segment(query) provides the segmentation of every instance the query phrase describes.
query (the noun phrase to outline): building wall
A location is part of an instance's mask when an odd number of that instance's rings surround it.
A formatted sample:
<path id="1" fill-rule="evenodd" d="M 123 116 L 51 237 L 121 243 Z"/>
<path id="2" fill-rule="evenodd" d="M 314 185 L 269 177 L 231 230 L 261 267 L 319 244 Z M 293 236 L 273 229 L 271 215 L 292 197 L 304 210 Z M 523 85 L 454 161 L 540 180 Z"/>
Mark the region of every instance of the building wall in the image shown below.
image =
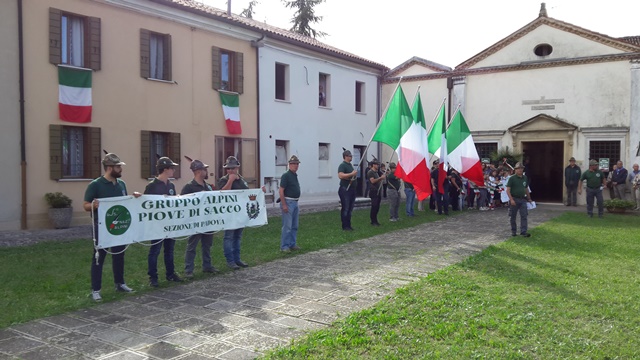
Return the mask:
<path id="1" fill-rule="evenodd" d="M 352 149 L 354 145 L 366 146 L 372 136 L 377 123 L 378 95 L 377 75 L 374 69 L 363 68 L 351 63 L 319 54 L 308 53 L 300 49 L 293 49 L 283 44 L 272 41 L 259 49 L 260 65 L 260 138 L 261 176 L 271 191 L 277 191 L 277 180 L 287 168 L 276 165 L 276 140 L 288 141 L 287 157 L 297 155 L 301 162 L 298 173 L 302 194 L 316 194 L 337 193 L 338 184 L 337 167 L 342 161 L 342 148 Z M 287 64 L 289 69 L 288 87 L 289 96 L 288 100 L 277 100 L 275 87 L 276 63 Z M 330 74 L 330 85 L 327 90 L 328 103 L 326 107 L 319 106 L 319 73 Z M 355 94 L 356 82 L 365 83 L 363 112 L 355 112 Z M 326 164 L 319 161 L 319 143 L 329 143 L 329 158 Z M 368 153 L 378 155 L 376 146 L 372 146 Z"/>
<path id="2" fill-rule="evenodd" d="M 215 135 L 228 136 L 218 94 L 212 87 L 212 72 L 211 47 L 215 46 L 244 54 L 244 92 L 240 97 L 240 109 L 242 116 L 243 138 L 257 138 L 256 71 L 255 51 L 248 40 L 257 36 L 239 31 L 237 37 L 218 33 L 208 25 L 215 22 L 173 9 L 167 9 L 152 2 L 120 1 L 128 6 L 116 6 L 88 0 L 27 0 L 25 4 L 25 78 L 27 85 L 27 133 L 29 176 L 27 180 L 29 227 L 47 226 L 44 215 L 46 208 L 43 198 L 44 192 L 61 191 L 74 199 L 75 222 L 86 222 L 88 217 L 82 210 L 83 194 L 90 180 L 72 181 L 49 181 L 49 141 L 48 132 L 49 124 L 71 125 L 58 119 L 58 90 L 57 67 L 49 63 L 48 32 L 48 12 L 50 7 L 77 14 L 101 18 L 102 42 L 102 69 L 93 73 L 93 119 L 89 126 L 101 128 L 101 145 L 108 151 L 117 153 L 126 164 L 123 173 L 129 192 L 143 191 L 147 180 L 141 177 L 141 130 L 181 133 L 181 154 L 200 159 L 215 168 Z M 147 80 L 140 76 L 140 28 L 172 35 L 172 83 Z M 175 182 L 179 190 L 192 176 L 186 161 L 182 159 L 172 159 L 181 163 L 181 178 Z"/>
<path id="3" fill-rule="evenodd" d="M 18 22 L 17 1 L 7 1 L 0 2 L 0 110 L 0 148 L 2 152 L 0 159 L 0 166 L 3 170 L 3 185 L 0 189 L 0 198 L 2 202 L 0 209 L 0 230 L 11 229 L 18 229 L 20 225 L 21 194 L 20 175 L 21 171 L 20 138 L 19 77 L 18 67 L 19 63 L 18 32 Z"/>

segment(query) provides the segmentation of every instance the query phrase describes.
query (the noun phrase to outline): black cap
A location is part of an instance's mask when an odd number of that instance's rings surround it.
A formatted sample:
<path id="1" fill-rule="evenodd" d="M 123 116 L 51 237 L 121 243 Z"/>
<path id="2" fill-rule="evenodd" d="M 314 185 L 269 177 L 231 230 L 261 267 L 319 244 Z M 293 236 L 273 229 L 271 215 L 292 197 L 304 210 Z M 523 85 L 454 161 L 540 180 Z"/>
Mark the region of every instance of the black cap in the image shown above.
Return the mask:
<path id="1" fill-rule="evenodd" d="M 204 164 L 202 161 L 198 160 L 193 160 L 190 165 L 190 169 L 193 171 L 199 170 L 201 169 L 205 169 L 209 167 L 209 165 Z"/>
<path id="2" fill-rule="evenodd" d="M 176 166 L 180 165 L 176 163 L 175 163 L 168 157 L 162 157 L 160 158 L 159 158 L 156 165 L 157 169 L 160 172 L 162 170 Z"/>
<path id="3" fill-rule="evenodd" d="M 223 167 L 224 168 L 226 169 L 231 168 L 235 168 L 240 167 L 240 164 L 238 160 L 235 156 L 229 156 L 226 161 L 226 162 Z"/>

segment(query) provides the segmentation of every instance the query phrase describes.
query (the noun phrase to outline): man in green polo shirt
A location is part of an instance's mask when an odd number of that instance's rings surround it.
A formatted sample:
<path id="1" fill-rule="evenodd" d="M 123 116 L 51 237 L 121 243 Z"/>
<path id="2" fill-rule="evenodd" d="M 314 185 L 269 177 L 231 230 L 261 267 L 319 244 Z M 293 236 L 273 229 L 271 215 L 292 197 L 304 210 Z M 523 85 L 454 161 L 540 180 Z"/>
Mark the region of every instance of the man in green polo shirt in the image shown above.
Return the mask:
<path id="1" fill-rule="evenodd" d="M 527 220 L 528 214 L 527 203 L 531 201 L 531 199 L 528 185 L 528 178 L 524 174 L 524 167 L 521 163 L 517 163 L 515 167 L 515 175 L 511 176 L 507 182 L 506 186 L 510 204 L 509 213 L 512 236 L 517 236 L 517 231 L 516 216 L 519 211 L 520 213 L 521 230 L 519 234 L 525 237 L 530 237 L 531 235 L 527 232 L 528 228 L 528 224 Z"/>
<path id="2" fill-rule="evenodd" d="M 606 178 L 602 172 L 598 168 L 598 161 L 594 160 L 589 160 L 589 169 L 582 173 L 582 175 L 578 184 L 578 194 L 582 193 L 583 180 L 586 180 L 587 191 L 586 192 L 587 212 L 589 217 L 593 217 L 594 197 L 597 201 L 598 209 L 598 215 L 601 219 L 603 216 L 603 199 L 602 190 L 606 183 Z"/>
<path id="3" fill-rule="evenodd" d="M 107 249 L 97 249 L 98 241 L 98 225 L 99 221 L 98 216 L 99 199 L 104 198 L 123 196 L 127 195 L 126 183 L 120 179 L 122 172 L 122 166 L 126 164 L 121 161 L 116 154 L 110 153 L 103 158 L 102 162 L 104 170 L 104 175 L 92 181 L 88 186 L 85 193 L 83 207 L 87 212 L 93 212 L 93 221 L 95 240 L 91 266 L 91 281 L 92 291 L 91 296 L 94 301 L 101 301 L 102 269 L 107 253 Z M 135 292 L 126 285 L 124 278 L 124 258 L 126 246 L 115 246 L 108 249 L 112 256 L 112 266 L 116 292 Z M 136 197 L 142 196 L 137 191 L 132 194 Z"/>
<path id="4" fill-rule="evenodd" d="M 282 212 L 282 222 L 281 245 L 280 249 L 283 253 L 301 249 L 297 245 L 297 234 L 299 222 L 299 213 L 298 202 L 301 192 L 297 173 L 300 161 L 297 156 L 293 155 L 288 162 L 289 169 L 281 176 L 279 189 L 280 205 Z"/>
<path id="5" fill-rule="evenodd" d="M 356 178 L 357 172 L 351 163 L 352 159 L 352 153 L 344 148 L 343 157 L 343 161 L 338 168 L 338 176 L 340 180 L 338 196 L 339 195 L 341 206 L 341 215 L 342 229 L 346 231 L 352 231 L 351 222 L 351 215 L 355 204 L 356 192 Z"/>

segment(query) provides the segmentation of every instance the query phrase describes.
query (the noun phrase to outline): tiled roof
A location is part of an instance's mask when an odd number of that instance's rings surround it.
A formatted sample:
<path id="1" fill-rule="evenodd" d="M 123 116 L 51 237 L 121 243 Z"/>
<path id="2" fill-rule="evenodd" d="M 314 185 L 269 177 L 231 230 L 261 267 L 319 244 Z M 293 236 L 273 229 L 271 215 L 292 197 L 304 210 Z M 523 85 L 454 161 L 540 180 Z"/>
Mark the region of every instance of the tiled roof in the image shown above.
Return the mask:
<path id="1" fill-rule="evenodd" d="M 625 36 L 627 37 L 623 37 L 617 38 L 620 40 L 638 46 L 640 46 L 640 36 Z"/>
<path id="2" fill-rule="evenodd" d="M 419 64 L 437 72 L 447 72 L 453 69 L 449 67 L 429 60 L 414 56 L 388 72 L 387 76 L 394 76 L 398 73 L 410 67 L 415 64 Z"/>
<path id="3" fill-rule="evenodd" d="M 177 8 L 213 19 L 232 24 L 269 35 L 274 38 L 292 43 L 321 52 L 327 53 L 337 57 L 349 60 L 381 70 L 389 70 L 386 66 L 350 53 L 323 43 L 311 37 L 306 36 L 251 19 L 233 14 L 229 15 L 224 11 L 193 0 L 149 0 L 153 2 Z"/>

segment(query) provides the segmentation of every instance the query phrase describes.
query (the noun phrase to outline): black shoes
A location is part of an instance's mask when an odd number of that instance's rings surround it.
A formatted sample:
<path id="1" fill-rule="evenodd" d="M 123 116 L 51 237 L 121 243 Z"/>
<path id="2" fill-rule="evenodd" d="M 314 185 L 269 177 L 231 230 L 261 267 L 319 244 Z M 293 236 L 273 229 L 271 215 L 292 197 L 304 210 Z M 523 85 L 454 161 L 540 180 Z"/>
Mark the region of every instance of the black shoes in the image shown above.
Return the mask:
<path id="1" fill-rule="evenodd" d="M 245 268 L 249 267 L 249 265 L 240 260 L 238 261 L 236 261 L 235 264 L 243 268 Z"/>
<path id="2" fill-rule="evenodd" d="M 238 270 L 240 269 L 240 265 L 239 267 L 235 262 L 228 261 L 230 262 L 227 262 L 227 266 L 233 270 Z"/>
<path id="3" fill-rule="evenodd" d="M 158 287 L 159 287 L 158 279 L 156 278 L 150 278 L 149 282 L 151 287 L 157 288 Z"/>
<path id="4" fill-rule="evenodd" d="M 531 237 L 531 234 L 527 232 L 522 233 L 520 235 L 524 237 Z"/>
<path id="5" fill-rule="evenodd" d="M 178 275 L 174 273 L 173 275 L 169 276 L 166 277 L 167 281 L 178 282 L 183 282 L 183 279 L 178 276 Z"/>
<path id="6" fill-rule="evenodd" d="M 214 267 L 210 267 L 212 268 L 207 268 L 203 269 L 203 273 L 210 273 L 215 274 L 220 272 Z"/>

